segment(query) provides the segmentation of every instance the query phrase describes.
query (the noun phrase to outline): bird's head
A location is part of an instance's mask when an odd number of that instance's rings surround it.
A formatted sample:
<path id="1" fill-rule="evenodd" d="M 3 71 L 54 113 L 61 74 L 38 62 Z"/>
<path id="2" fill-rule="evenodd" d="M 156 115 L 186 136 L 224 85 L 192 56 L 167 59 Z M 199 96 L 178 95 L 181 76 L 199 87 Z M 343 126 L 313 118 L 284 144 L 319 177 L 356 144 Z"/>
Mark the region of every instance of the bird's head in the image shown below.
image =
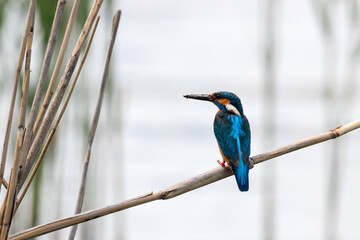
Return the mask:
<path id="1" fill-rule="evenodd" d="M 243 115 L 243 110 L 241 102 L 239 98 L 233 93 L 224 91 L 219 91 L 221 92 L 217 92 L 210 94 L 194 94 L 184 95 L 185 98 L 190 98 L 199 100 L 203 100 L 212 102 L 222 111 L 226 111 L 231 112 L 236 115 L 241 116 Z"/>

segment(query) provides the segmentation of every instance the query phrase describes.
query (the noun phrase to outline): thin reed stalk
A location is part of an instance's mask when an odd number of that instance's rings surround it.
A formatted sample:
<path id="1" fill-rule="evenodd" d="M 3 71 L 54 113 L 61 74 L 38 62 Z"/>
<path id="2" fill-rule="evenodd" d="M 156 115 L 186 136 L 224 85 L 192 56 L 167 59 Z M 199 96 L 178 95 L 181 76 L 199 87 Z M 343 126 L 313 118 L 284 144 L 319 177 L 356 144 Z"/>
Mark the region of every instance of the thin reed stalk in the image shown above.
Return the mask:
<path id="1" fill-rule="evenodd" d="M 133 207 L 157 200 L 164 200 L 173 198 L 185 193 L 223 179 L 232 175 L 233 174 L 229 168 L 218 167 L 213 169 L 155 193 L 151 193 L 116 204 L 78 214 L 73 216 L 48 223 L 28 229 L 10 236 L 9 240 L 21 240 L 36 237 L 51 232 L 84 222 Z M 360 128 L 360 119 L 345 125 L 316 136 L 290 144 L 284 146 L 280 148 L 261 154 L 251 157 L 252 161 L 257 164 L 282 155 L 332 139 L 334 139 L 356 129 Z"/>
<path id="2" fill-rule="evenodd" d="M 20 110 L 18 122 L 18 132 L 16 142 L 14 159 L 18 162 L 17 158 L 19 158 L 20 153 L 23 142 L 24 135 L 26 130 L 25 127 L 26 110 L 29 86 L 30 70 L 31 56 L 33 37 L 33 27 L 34 23 L 32 21 L 30 31 L 28 34 L 29 36 L 27 39 L 27 47 L 26 52 L 25 69 L 23 79 L 23 83 L 22 87 L 20 105 Z M 0 218 L 2 221 L 3 211 L 5 207 L 6 200 L 2 204 L 0 212 Z M 3 183 L 5 188 L 7 189 L 8 185 L 5 179 L 3 179 Z M 6 199 L 7 196 L 4 198 Z"/>
<path id="3" fill-rule="evenodd" d="M 63 74 L 57 87 L 56 91 L 44 116 L 44 118 L 41 124 L 38 132 L 34 138 L 33 142 L 28 153 L 23 172 L 24 174 L 21 180 L 20 187 L 22 186 L 31 169 L 32 168 L 37 157 L 40 152 L 41 148 L 45 141 L 49 130 L 52 123 L 55 117 L 69 83 L 71 77 L 73 73 L 80 55 L 81 49 L 84 44 L 88 34 L 102 4 L 103 0 L 95 0 L 79 37 L 73 51 L 71 56 L 68 61 Z"/>
<path id="4" fill-rule="evenodd" d="M 33 37 L 33 33 L 35 17 L 35 13 L 36 1 L 30 1 L 29 12 L 31 17 L 29 18 L 30 26 L 27 39 L 26 46 L 27 49 L 26 54 L 25 68 L 23 80 L 23 87 L 22 91 L 20 111 L 18 123 L 18 132 L 16 142 L 15 152 L 12 170 L 11 171 L 9 185 L 6 194 L 6 196 L 3 203 L 6 203 L 1 210 L 1 228 L 0 239 L 3 240 L 7 239 L 8 233 L 12 219 L 13 215 L 14 204 L 16 199 L 16 194 L 18 183 L 18 177 L 21 167 L 21 158 L 20 158 L 23 141 L 24 133 L 26 132 L 24 127 L 25 123 L 28 89 L 29 85 L 30 71 L 31 56 Z"/>
<path id="5" fill-rule="evenodd" d="M 73 82 L 66 97 L 66 99 L 64 103 L 57 119 L 46 141 L 45 145 L 42 150 L 35 165 L 32 170 L 28 179 L 18 199 L 16 206 L 15 212 L 16 212 L 22 201 L 40 165 L 41 164 L 46 152 L 60 122 L 65 111 L 69 101 L 72 95 L 72 93 L 76 84 L 81 71 L 84 64 L 87 56 L 94 36 L 97 28 L 100 17 L 101 16 L 98 16 L 95 23 L 91 36 L 88 42 L 78 69 Z"/>
<path id="6" fill-rule="evenodd" d="M 73 27 L 73 25 L 75 21 L 78 9 L 80 0 L 74 0 L 73 5 L 68 22 L 60 49 L 58 57 L 54 68 L 48 88 L 45 97 L 38 117 L 35 124 L 33 131 L 34 136 L 36 135 L 42 121 L 45 113 L 47 109 L 54 91 L 56 82 L 62 65 L 65 53 L 66 52 L 69 40 Z"/>
<path id="7" fill-rule="evenodd" d="M 0 168 L 0 179 L 2 184 L 4 178 L 3 179 L 5 169 L 7 153 L 10 136 L 10 132 L 12 124 L 13 115 L 16 97 L 17 93 L 18 83 L 25 54 L 27 40 L 28 36 L 31 26 L 31 20 L 35 12 L 35 5 L 36 1 L 31 1 L 29 6 L 27 18 L 24 33 L 22 40 L 19 57 L 17 65 L 16 70 L 10 105 L 9 110 L 7 124 L 5 134 L 1 159 Z M 2 185 L 0 183 L 0 192 Z"/>
<path id="8" fill-rule="evenodd" d="M 80 213 L 82 209 L 85 192 L 86 186 L 86 182 L 91 153 L 92 145 L 95 135 L 98 123 L 102 105 L 105 89 L 106 84 L 109 72 L 109 67 L 114 45 L 117 33 L 121 12 L 118 10 L 113 19 L 113 23 L 112 28 L 110 43 L 107 54 L 104 70 L 102 78 L 101 85 L 93 118 L 88 138 L 87 152 L 84 161 L 81 178 L 75 210 L 75 214 Z M 73 225 L 70 231 L 68 240 L 73 240 L 75 237 L 77 229 L 77 225 Z"/>
<path id="9" fill-rule="evenodd" d="M 38 113 L 41 100 L 46 81 L 47 76 L 51 61 L 52 56 L 55 48 L 56 41 L 60 27 L 60 25 L 66 1 L 59 0 L 58 3 L 50 35 L 41 69 L 40 74 L 31 108 L 30 110 L 28 123 L 27 125 L 23 143 L 20 154 L 21 163 L 22 167 L 25 163 L 25 160 L 31 144 L 31 141 L 33 138 L 32 130 L 35 123 L 36 117 Z M 20 173 L 20 180 L 23 176 L 22 171 Z"/>
<path id="10" fill-rule="evenodd" d="M 19 118 L 18 123 L 18 132 L 25 132 L 25 125 L 26 111 L 29 86 L 30 76 L 31 52 L 32 53 L 33 34 L 33 30 L 34 22 L 31 23 L 32 27 L 30 28 L 29 35 L 27 42 L 26 56 L 25 61 L 25 68 L 23 78 L 23 83 L 21 95 L 20 110 Z M 20 139 L 21 139 L 19 147 L 20 150 L 22 144 L 23 134 Z"/>

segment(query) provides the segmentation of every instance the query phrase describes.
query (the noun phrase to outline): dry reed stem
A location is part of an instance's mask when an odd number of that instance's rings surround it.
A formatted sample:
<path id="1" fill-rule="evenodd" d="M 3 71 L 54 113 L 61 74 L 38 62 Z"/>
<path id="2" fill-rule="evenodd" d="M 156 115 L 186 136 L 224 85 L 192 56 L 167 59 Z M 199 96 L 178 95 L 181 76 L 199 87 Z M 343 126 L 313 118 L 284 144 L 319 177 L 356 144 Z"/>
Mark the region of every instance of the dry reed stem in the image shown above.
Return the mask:
<path id="1" fill-rule="evenodd" d="M 31 228 L 10 236 L 9 240 L 21 240 L 36 237 L 51 232 L 100 217 L 129 208 L 156 200 L 163 200 L 172 198 L 228 177 L 233 174 L 229 168 L 217 167 L 199 175 L 186 180 L 156 193 L 150 193 L 124 202 L 93 210 L 82 213 L 66 218 Z M 352 122 L 314 137 L 293 143 L 266 153 L 261 154 L 251 157 L 255 164 L 257 164 L 276 157 L 316 144 L 339 137 L 360 127 L 360 118 L 359 120 Z"/>
<path id="2" fill-rule="evenodd" d="M 29 36 L 27 40 L 27 45 L 25 63 L 25 69 L 23 79 L 23 85 L 21 95 L 20 107 L 20 111 L 18 123 L 18 135 L 16 141 L 15 153 L 14 158 L 14 162 L 19 161 L 19 166 L 21 166 L 21 159 L 18 160 L 23 145 L 24 135 L 26 131 L 25 127 L 25 123 L 28 93 L 30 76 L 30 72 L 31 56 L 33 39 L 33 35 L 34 17 L 32 20 L 31 27 L 29 32 Z"/>
<path id="3" fill-rule="evenodd" d="M 8 147 L 12 122 L 15 103 L 18 85 L 18 83 L 23 62 L 24 59 L 27 40 L 31 25 L 31 20 L 34 14 L 35 10 L 35 5 L 33 1 L 30 2 L 33 3 L 29 5 L 28 13 L 24 32 L 21 45 L 19 57 L 17 65 L 16 70 L 13 88 L 12 91 L 12 95 L 9 109 L 7 125 L 5 133 L 5 137 L 4 140 L 2 153 L 0 167 L 0 179 L 2 183 L 5 167 Z M 0 184 L 0 192 L 1 190 L 1 185 L 3 184 Z"/>
<path id="4" fill-rule="evenodd" d="M 21 167 L 21 158 L 20 158 L 23 141 L 24 133 L 26 132 L 24 127 L 25 121 L 27 102 L 28 91 L 30 74 L 31 52 L 32 50 L 33 34 L 35 15 L 36 0 L 30 2 L 29 8 L 29 12 L 31 17 L 29 18 L 30 24 L 26 45 L 27 50 L 26 53 L 25 68 L 23 80 L 23 85 L 21 97 L 21 102 L 19 118 L 18 123 L 18 132 L 16 142 L 15 153 L 14 157 L 13 166 L 11 170 L 10 179 L 8 187 L 5 198 L 3 203 L 6 203 L 1 210 L 1 230 L 0 239 L 4 240 L 7 239 L 8 233 L 13 216 L 14 204 L 16 200 L 16 194 L 18 183 L 18 177 Z"/>
<path id="5" fill-rule="evenodd" d="M 113 23 L 112 28 L 110 43 L 107 54 L 104 70 L 102 78 L 101 85 L 93 118 L 88 138 L 87 152 L 84 161 L 81 177 L 80 185 L 74 214 L 80 213 L 82 209 L 85 192 L 86 186 L 86 181 L 90 159 L 92 146 L 96 131 L 98 123 L 102 105 L 105 89 L 106 84 L 109 72 L 109 66 L 113 50 L 114 44 L 116 38 L 118 27 L 121 14 L 121 11 L 117 11 L 113 19 Z M 77 225 L 73 225 L 70 231 L 68 240 L 73 240 L 75 237 L 77 229 Z"/>
<path id="6" fill-rule="evenodd" d="M 43 61 L 39 79 L 37 85 L 31 109 L 30 110 L 28 122 L 24 138 L 23 145 L 21 149 L 20 156 L 22 167 L 25 163 L 25 160 L 30 147 L 33 136 L 32 130 L 34 126 L 39 109 L 41 102 L 41 100 L 47 77 L 48 71 L 50 66 L 51 60 L 55 47 L 56 41 L 60 27 L 61 22 L 66 1 L 59 0 L 55 14 L 45 54 Z M 20 173 L 20 179 L 23 178 L 22 170 Z"/>
<path id="7" fill-rule="evenodd" d="M 21 148 L 23 144 L 23 140 L 25 132 L 25 124 L 26 112 L 28 93 L 29 85 L 30 71 L 31 55 L 31 51 L 33 39 L 33 30 L 32 26 L 34 26 L 34 23 L 32 22 L 29 34 L 29 36 L 27 39 L 27 45 L 25 65 L 25 69 L 23 79 L 23 84 L 21 94 L 20 108 L 20 112 L 18 122 L 18 132 L 16 142 L 14 158 L 15 160 L 13 161 L 21 161 L 17 159 L 21 156 L 20 155 Z M 0 218 L 2 221 L 2 216 L 6 201 L 6 196 L 1 207 L 0 214 Z M 7 190 L 8 185 L 5 179 L 4 180 L 4 185 Z"/>
<path id="8" fill-rule="evenodd" d="M 33 131 L 34 136 L 36 135 L 39 128 L 42 120 L 50 102 L 52 96 L 54 92 L 55 86 L 63 61 L 65 53 L 66 52 L 69 40 L 73 27 L 73 25 L 75 21 L 78 9 L 80 0 L 74 0 L 72 8 L 68 22 L 63 39 L 59 52 L 59 53 L 51 78 L 42 106 L 38 117 L 35 124 Z"/>
<path id="9" fill-rule="evenodd" d="M 58 85 L 55 93 L 44 116 L 44 118 L 35 137 L 28 154 L 24 168 L 23 177 L 20 186 L 22 186 L 34 163 L 39 153 L 42 146 L 46 139 L 46 136 L 55 117 L 69 83 L 71 77 L 73 73 L 77 63 L 81 50 L 81 49 L 84 44 L 88 34 L 101 6 L 103 0 L 95 0 L 88 17 L 81 32 L 73 51 L 72 54 L 67 63 L 63 74 Z"/>
<path id="10" fill-rule="evenodd" d="M 23 78 L 23 83 L 21 95 L 20 110 L 18 125 L 19 132 L 24 132 L 25 130 L 25 125 L 26 111 L 29 85 L 30 77 L 30 71 L 31 57 L 33 38 L 33 30 L 34 22 L 32 22 L 31 27 L 29 32 L 29 36 L 27 40 L 27 45 L 25 63 L 25 68 Z M 23 134 L 20 139 L 20 149 L 21 147 L 23 138 Z"/>
<path id="11" fill-rule="evenodd" d="M 74 88 L 76 84 L 81 71 L 84 64 L 94 36 L 97 28 L 100 17 L 101 16 L 98 16 L 95 23 L 91 36 L 87 44 L 85 51 L 78 69 L 73 82 L 70 88 L 65 101 L 60 112 L 58 117 L 46 141 L 45 145 L 41 151 L 41 152 L 35 165 L 31 172 L 29 177 L 22 191 L 16 204 L 15 212 L 16 212 L 24 197 L 42 161 L 50 143 L 53 137 L 65 111 L 71 96 Z"/>
<path id="12" fill-rule="evenodd" d="M 6 180 L 4 178 L 3 180 L 3 184 L 6 190 L 8 188 L 8 184 Z M 0 216 L 0 218 L 1 218 L 1 217 Z"/>

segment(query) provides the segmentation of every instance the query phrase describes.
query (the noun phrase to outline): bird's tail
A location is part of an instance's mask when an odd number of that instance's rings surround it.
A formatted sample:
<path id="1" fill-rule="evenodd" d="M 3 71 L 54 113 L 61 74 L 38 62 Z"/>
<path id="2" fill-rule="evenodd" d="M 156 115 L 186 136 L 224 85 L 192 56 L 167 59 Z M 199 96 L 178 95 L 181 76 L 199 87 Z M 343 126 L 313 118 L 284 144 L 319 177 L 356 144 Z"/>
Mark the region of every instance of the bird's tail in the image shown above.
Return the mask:
<path id="1" fill-rule="evenodd" d="M 248 191 L 249 189 L 249 161 L 245 166 L 245 163 L 244 162 L 240 160 L 239 162 L 239 166 L 237 167 L 235 167 L 232 163 L 231 165 L 233 172 L 235 176 L 238 187 L 240 191 Z"/>

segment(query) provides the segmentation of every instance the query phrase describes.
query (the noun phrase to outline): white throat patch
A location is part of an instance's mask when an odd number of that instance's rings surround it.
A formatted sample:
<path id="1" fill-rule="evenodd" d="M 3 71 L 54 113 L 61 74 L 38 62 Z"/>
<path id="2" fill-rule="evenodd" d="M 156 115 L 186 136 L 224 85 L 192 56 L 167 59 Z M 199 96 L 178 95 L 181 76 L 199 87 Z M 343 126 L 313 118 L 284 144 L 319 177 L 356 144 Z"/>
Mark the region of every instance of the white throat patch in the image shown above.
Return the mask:
<path id="1" fill-rule="evenodd" d="M 226 106 L 226 108 L 228 111 L 232 111 L 234 113 L 239 116 L 241 116 L 239 112 L 232 104 L 228 103 Z"/>

